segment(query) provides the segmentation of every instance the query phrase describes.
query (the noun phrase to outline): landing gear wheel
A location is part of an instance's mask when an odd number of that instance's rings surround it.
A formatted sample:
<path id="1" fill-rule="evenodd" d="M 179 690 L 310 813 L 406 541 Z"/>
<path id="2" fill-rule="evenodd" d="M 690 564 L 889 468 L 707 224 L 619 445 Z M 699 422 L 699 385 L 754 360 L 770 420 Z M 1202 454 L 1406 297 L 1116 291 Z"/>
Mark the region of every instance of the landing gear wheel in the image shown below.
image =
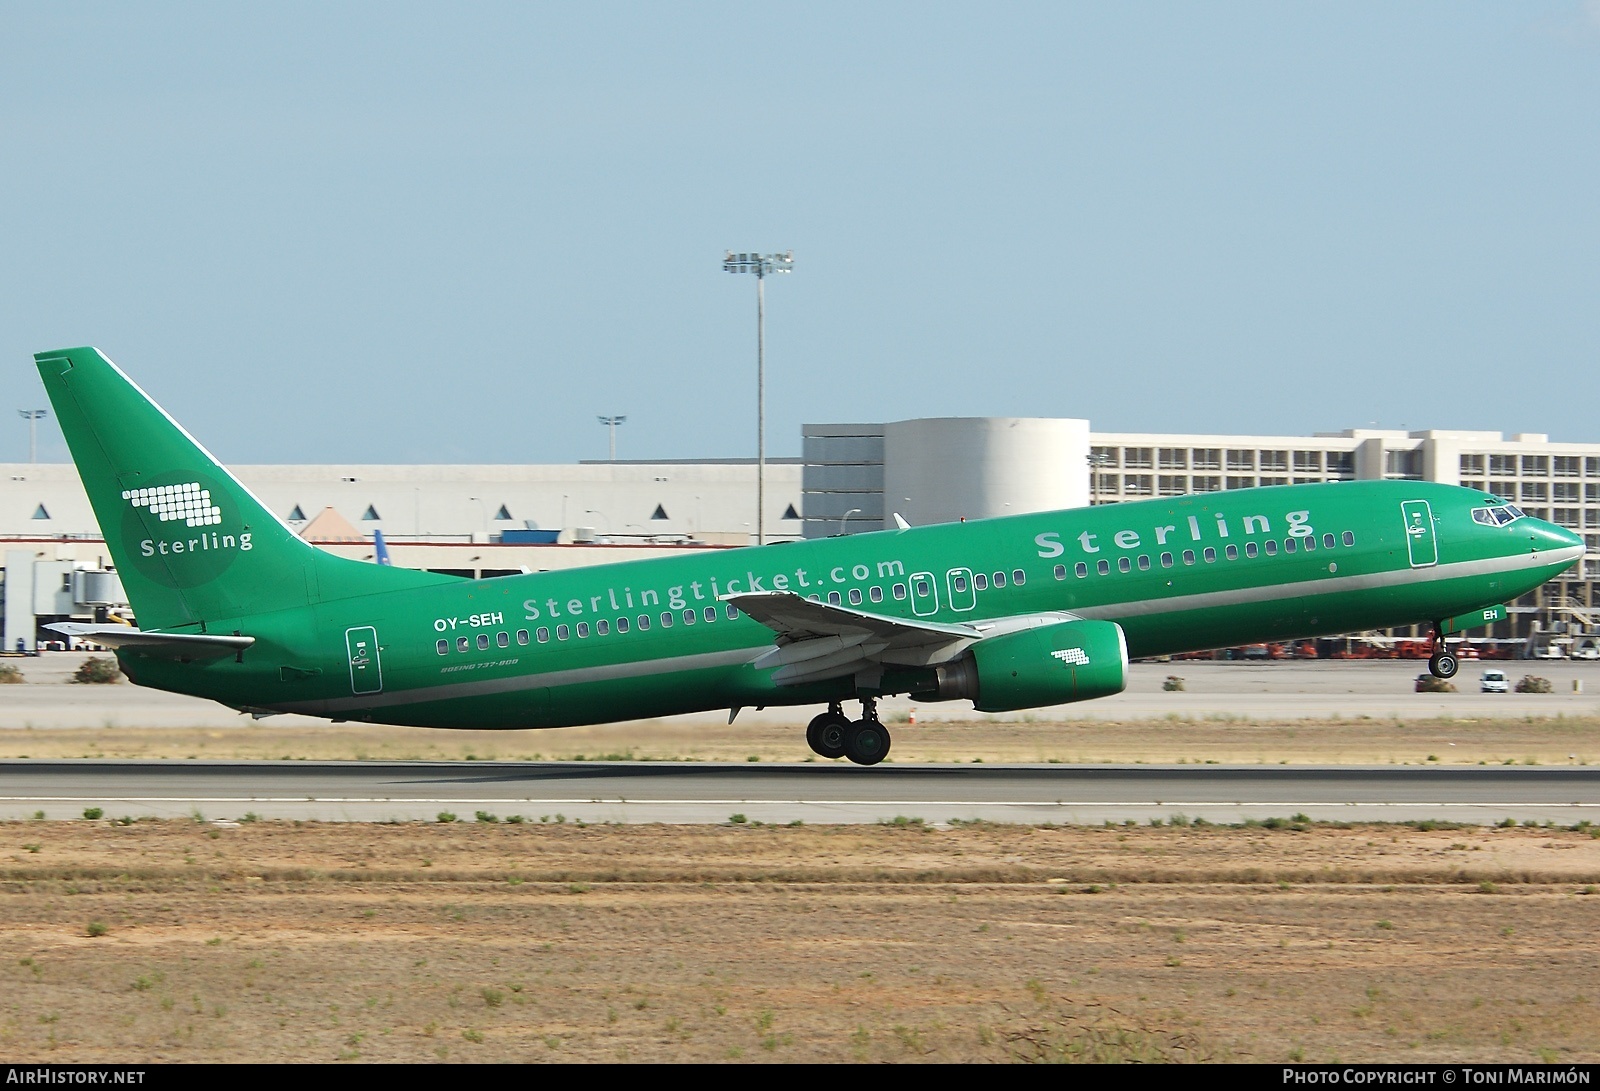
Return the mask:
<path id="1" fill-rule="evenodd" d="M 1459 662 L 1454 655 L 1446 651 L 1440 651 L 1429 659 L 1429 668 L 1432 675 L 1442 679 L 1449 679 L 1456 675 L 1459 669 Z"/>
<path id="2" fill-rule="evenodd" d="M 844 756 L 856 764 L 866 766 L 875 765 L 886 757 L 890 750 L 891 738 L 886 728 L 874 718 L 864 718 L 850 724 L 844 738 Z"/>
<path id="3" fill-rule="evenodd" d="M 835 759 L 846 756 L 845 738 L 852 724 L 840 711 L 831 710 L 815 717 L 808 726 L 806 736 L 810 748 L 821 757 Z"/>

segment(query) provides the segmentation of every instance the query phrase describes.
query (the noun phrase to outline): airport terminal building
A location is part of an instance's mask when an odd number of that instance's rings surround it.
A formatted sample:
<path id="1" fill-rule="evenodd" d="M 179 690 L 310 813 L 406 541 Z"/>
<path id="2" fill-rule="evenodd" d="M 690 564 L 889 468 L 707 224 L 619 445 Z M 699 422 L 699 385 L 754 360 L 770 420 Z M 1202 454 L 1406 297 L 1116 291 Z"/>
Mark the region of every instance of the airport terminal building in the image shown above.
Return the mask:
<path id="1" fill-rule="evenodd" d="M 1278 484 L 1376 479 L 1423 480 L 1462 485 L 1501 495 L 1534 515 L 1584 533 L 1589 548 L 1581 566 L 1519 601 L 1491 637 L 1558 651 L 1595 646 L 1600 613 L 1600 444 L 1553 443 L 1541 434 L 1357 429 L 1311 437 L 1094 433 L 1086 420 L 1061 418 L 935 418 L 871 424 L 814 424 L 802 428 L 803 457 L 767 460 L 764 520 L 768 542 L 892 528 L 897 513 L 913 525 Z M 752 544 L 755 540 L 756 468 L 754 459 L 600 462 L 547 466 L 276 465 L 234 467 L 235 474 L 276 514 L 318 546 L 358 559 L 374 558 L 373 531 L 381 531 L 397 564 L 480 578 Z M 100 616 L 127 606 L 86 496 L 71 464 L 20 464 L 0 466 L 0 534 L 4 550 L 4 647 L 34 647 L 41 622 Z"/>
<path id="2" fill-rule="evenodd" d="M 1090 432 L 1086 420 L 953 418 L 942 420 L 853 425 L 809 425 L 804 428 L 803 531 L 808 538 L 838 532 L 841 526 L 863 529 L 892 525 L 895 511 L 913 523 L 963 517 L 973 519 L 1019 512 L 1275 485 L 1380 479 L 1429 481 L 1469 487 L 1505 497 L 1532 515 L 1583 533 L 1588 548 L 1582 564 L 1512 605 L 1509 620 L 1494 625 L 1490 639 L 1524 641 L 1537 650 L 1600 646 L 1600 443 L 1554 443 L 1542 434 L 1473 431 L 1353 429 L 1310 436 L 1264 436 Z M 934 489 L 946 473 L 954 486 L 939 495 Z"/>

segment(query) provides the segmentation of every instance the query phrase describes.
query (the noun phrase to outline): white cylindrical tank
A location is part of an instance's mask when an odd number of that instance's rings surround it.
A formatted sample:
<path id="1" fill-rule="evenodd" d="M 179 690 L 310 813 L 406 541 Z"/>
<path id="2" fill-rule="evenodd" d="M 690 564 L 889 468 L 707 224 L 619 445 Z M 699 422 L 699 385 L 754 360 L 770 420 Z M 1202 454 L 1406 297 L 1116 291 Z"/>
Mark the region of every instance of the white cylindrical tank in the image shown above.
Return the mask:
<path id="1" fill-rule="evenodd" d="M 1069 418 L 930 418 L 888 423 L 884 433 L 884 527 L 894 527 L 893 514 L 900 513 L 912 526 L 1086 506 L 1089 500 L 1089 421 Z"/>

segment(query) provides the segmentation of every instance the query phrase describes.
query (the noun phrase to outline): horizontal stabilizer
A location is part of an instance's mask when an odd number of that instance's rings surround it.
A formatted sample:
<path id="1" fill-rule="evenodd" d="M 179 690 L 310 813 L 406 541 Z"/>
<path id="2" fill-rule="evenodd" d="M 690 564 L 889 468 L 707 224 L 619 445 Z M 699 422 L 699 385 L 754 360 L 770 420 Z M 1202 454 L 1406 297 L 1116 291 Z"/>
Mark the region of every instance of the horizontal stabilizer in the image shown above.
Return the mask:
<path id="1" fill-rule="evenodd" d="M 177 658 L 214 658 L 238 653 L 254 644 L 256 639 L 251 636 L 152 632 L 115 624 L 54 623 L 45 627 L 61 634 L 110 647 L 135 649 L 159 656 Z"/>

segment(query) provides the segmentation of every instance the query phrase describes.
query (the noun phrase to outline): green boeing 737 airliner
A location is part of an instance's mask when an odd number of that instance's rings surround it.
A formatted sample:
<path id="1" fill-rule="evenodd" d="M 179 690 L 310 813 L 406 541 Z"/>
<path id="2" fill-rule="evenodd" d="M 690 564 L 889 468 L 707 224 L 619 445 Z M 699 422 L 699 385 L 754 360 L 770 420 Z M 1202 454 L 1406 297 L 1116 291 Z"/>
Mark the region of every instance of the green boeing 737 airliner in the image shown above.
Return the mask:
<path id="1" fill-rule="evenodd" d="M 1582 539 L 1480 491 L 1415 481 L 1381 481 L 1268 487 L 906 529 L 476 581 L 337 558 L 301 540 L 95 348 L 38 353 L 36 361 L 140 627 L 65 624 L 56 629 L 112 647 L 134 683 L 212 699 L 240 710 L 444 728 L 543 728 L 747 706 L 824 704 L 807 733 L 818 754 L 873 765 L 891 745 L 874 709 L 878 696 L 906 693 L 921 701 L 967 699 L 989 712 L 1055 705 L 1123 691 L 1130 658 L 1427 622 L 1435 627 L 1434 674 L 1456 673 L 1444 637 L 1504 617 L 1502 605 L 1546 581 L 1582 557 Z M 844 700 L 861 701 L 860 719 L 844 716 Z"/>

